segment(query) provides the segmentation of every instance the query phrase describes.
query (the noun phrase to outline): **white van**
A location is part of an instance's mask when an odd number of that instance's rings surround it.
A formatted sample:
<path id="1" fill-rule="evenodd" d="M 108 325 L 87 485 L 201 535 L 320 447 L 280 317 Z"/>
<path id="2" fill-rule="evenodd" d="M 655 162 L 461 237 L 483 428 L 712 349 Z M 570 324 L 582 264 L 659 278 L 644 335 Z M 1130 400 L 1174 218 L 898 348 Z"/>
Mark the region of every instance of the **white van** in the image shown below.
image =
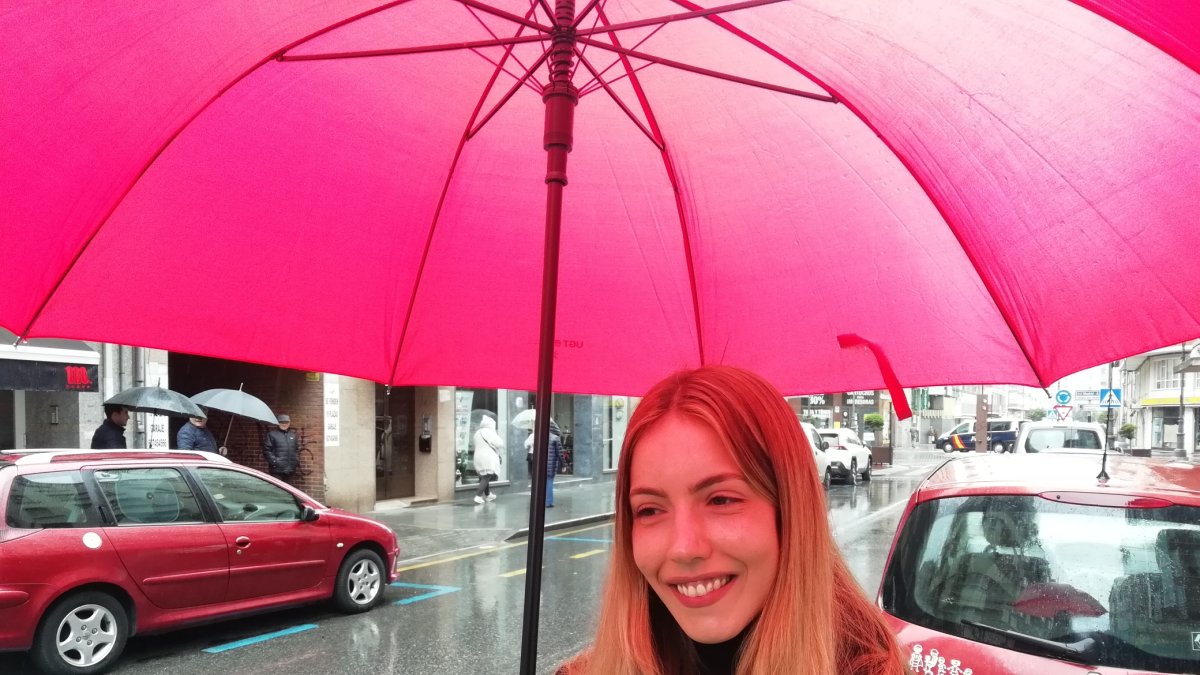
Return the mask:
<path id="1" fill-rule="evenodd" d="M 1023 424 L 1018 434 L 1013 453 L 1076 452 L 1101 453 L 1105 448 L 1105 428 L 1098 423 L 1067 421 L 1038 421 Z"/>

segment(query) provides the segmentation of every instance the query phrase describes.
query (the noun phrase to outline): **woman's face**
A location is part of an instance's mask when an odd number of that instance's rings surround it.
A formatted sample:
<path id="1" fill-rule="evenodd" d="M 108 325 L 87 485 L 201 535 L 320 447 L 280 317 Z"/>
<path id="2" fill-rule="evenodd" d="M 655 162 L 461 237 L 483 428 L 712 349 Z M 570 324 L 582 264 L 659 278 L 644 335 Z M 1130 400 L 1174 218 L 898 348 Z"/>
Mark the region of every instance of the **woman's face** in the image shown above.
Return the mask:
<path id="1" fill-rule="evenodd" d="M 753 490 L 713 431 L 683 416 L 669 415 L 645 432 L 634 448 L 629 495 L 633 514 L 632 549 L 636 565 L 685 633 L 696 642 L 714 644 L 734 638 L 759 614 L 772 587 L 778 569 L 779 551 L 775 506 Z"/>

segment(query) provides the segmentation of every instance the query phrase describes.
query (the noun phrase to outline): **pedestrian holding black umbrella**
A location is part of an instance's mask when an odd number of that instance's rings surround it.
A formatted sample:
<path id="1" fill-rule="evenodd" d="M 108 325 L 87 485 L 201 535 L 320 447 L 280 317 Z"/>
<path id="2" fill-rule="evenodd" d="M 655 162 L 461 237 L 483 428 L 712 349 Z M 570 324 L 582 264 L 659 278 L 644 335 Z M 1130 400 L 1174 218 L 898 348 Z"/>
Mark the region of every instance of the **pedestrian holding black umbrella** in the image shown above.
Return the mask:
<path id="1" fill-rule="evenodd" d="M 124 449 L 128 448 L 124 433 L 124 429 L 128 422 L 130 412 L 139 412 L 176 417 L 185 416 L 195 416 L 204 417 L 203 411 L 185 396 L 174 391 L 157 386 L 153 387 L 138 387 L 121 391 L 104 402 L 105 420 L 95 432 L 91 445 L 91 449 Z"/>
<path id="2" fill-rule="evenodd" d="M 90 445 L 90 449 L 127 449 L 127 441 L 124 435 L 124 431 L 130 415 L 128 408 L 120 405 L 104 404 L 105 419 L 95 431 Z"/>

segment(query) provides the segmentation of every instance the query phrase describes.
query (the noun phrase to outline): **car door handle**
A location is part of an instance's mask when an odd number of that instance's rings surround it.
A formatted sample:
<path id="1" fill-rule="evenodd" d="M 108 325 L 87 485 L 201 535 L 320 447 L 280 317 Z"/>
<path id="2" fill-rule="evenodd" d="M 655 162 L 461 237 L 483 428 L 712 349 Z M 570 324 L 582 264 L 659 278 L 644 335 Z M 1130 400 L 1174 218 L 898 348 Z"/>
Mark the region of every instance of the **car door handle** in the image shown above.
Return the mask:
<path id="1" fill-rule="evenodd" d="M 239 536 L 235 541 L 236 546 L 240 548 L 247 548 L 251 545 L 251 541 L 249 537 L 243 536 Z"/>

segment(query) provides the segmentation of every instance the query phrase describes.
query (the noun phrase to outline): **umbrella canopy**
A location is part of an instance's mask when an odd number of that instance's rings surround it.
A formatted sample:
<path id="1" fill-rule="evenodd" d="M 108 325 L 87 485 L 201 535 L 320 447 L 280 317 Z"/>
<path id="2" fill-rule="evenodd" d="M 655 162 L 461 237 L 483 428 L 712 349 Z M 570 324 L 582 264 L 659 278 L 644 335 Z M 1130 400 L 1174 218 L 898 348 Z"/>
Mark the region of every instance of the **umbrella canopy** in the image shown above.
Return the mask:
<path id="1" fill-rule="evenodd" d="M 192 417 L 207 418 L 206 413 L 187 397 L 177 392 L 160 387 L 137 387 L 122 391 L 105 401 L 104 405 L 120 405 L 134 411 L 176 417 Z"/>
<path id="2" fill-rule="evenodd" d="M 209 389 L 191 397 L 192 402 L 199 406 L 222 411 L 234 415 L 248 418 L 274 425 L 278 422 L 277 417 L 265 402 L 241 390 L 225 389 Z"/>
<path id="3" fill-rule="evenodd" d="M 1200 9 L 1193 4 L 1124 0 L 887 0 L 754 0 L 704 11 L 689 0 L 591 0 L 577 12 L 571 0 L 356 0 L 265 1 L 214 0 L 198 8 L 165 3 L 96 8 L 35 3 L 5 7 L 0 57 L 22 66 L 0 72 L 7 107 L 0 119 L 0 181 L 9 191 L 0 204 L 0 325 L 20 335 L 85 338 L 346 374 L 394 384 L 447 384 L 530 389 L 536 376 L 539 406 L 555 391 L 637 394 L 674 369 L 719 361 L 750 367 L 789 393 L 981 382 L 1045 385 L 1077 369 L 1200 335 L 1199 263 L 1190 250 L 1200 193 Z M 537 623 L 542 509 L 532 508 L 525 637 Z M 538 469 L 531 503 L 541 504 L 549 420 L 546 408 L 537 425 Z M 207 292 L 195 294 L 195 277 L 176 270 L 203 270 Z M 534 669 L 524 640 L 522 672 Z"/>
<path id="4" fill-rule="evenodd" d="M 1052 618 L 1064 612 L 1072 616 L 1099 617 L 1108 612 L 1093 596 L 1068 584 L 1062 583 L 1040 583 L 1030 585 L 1023 590 L 1018 598 L 1012 602 L 1012 608 L 1019 613 L 1042 618 Z"/>
<path id="5" fill-rule="evenodd" d="M 511 421 L 511 426 L 520 430 L 531 431 L 534 429 L 536 418 L 536 409 L 526 409 L 517 414 Z"/>
<path id="6" fill-rule="evenodd" d="M 690 0 L 612 0 L 582 6 L 573 80 L 580 93 L 564 204 L 554 390 L 637 395 L 671 369 L 713 362 L 735 363 L 761 372 L 788 394 L 879 388 L 884 379 L 869 352 L 840 347 L 836 335 L 855 333 L 880 345 L 904 385 L 997 382 L 1042 385 L 1087 366 L 1200 335 L 1193 214 L 1200 212 L 1200 9 L 1195 3 L 1018 0 L 957 2 L 816 0 L 771 4 L 666 23 L 647 20 L 693 10 Z M 215 0 L 198 7 L 168 3 L 92 9 L 72 3 L 16 3 L 2 15 L 4 68 L 0 216 L 0 324 L 20 335 L 84 338 L 352 375 L 387 383 L 534 388 L 544 204 L 543 109 L 547 12 L 526 0 L 326 0 L 301 3 Z M 532 41 L 427 52 L 426 47 L 498 39 Z M 418 50 L 375 58 L 329 59 L 322 54 Z M 206 292 L 196 294 L 193 275 L 171 270 L 202 270 Z"/>

